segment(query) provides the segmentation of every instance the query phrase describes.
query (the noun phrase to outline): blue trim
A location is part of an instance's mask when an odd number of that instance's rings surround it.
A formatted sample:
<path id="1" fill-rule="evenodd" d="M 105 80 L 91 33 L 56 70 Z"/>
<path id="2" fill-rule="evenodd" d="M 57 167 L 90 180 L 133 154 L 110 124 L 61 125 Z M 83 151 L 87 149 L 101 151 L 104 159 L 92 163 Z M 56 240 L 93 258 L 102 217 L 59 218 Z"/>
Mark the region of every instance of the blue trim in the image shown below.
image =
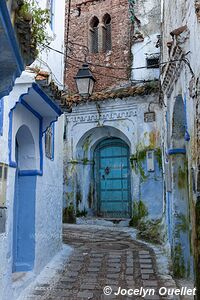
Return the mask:
<path id="1" fill-rule="evenodd" d="M 24 177 L 20 177 L 17 169 L 15 177 L 15 192 L 14 196 L 13 217 L 13 267 L 13 272 L 25 271 L 29 271 L 33 269 L 35 260 L 35 211 L 36 189 L 36 176 Z M 27 199 L 29 200 L 27 206 Z M 26 220 L 26 222 L 23 221 Z"/>
<path id="2" fill-rule="evenodd" d="M 6 31 L 5 32 L 7 36 L 14 56 L 15 56 L 18 69 L 17 71 L 18 71 L 17 75 L 20 76 L 22 71 L 24 70 L 24 63 L 22 57 L 21 57 L 19 48 L 14 31 L 10 18 L 9 11 L 8 13 L 7 5 L 5 0 L 1 0 L 0 3 L 0 17 Z"/>
<path id="3" fill-rule="evenodd" d="M 18 104 L 20 103 L 36 117 L 39 121 L 39 140 L 40 162 L 40 170 L 21 170 L 20 173 L 21 176 L 25 176 L 38 175 L 42 176 L 43 174 L 43 135 L 46 131 L 45 129 L 43 132 L 43 117 L 24 100 L 23 97 L 28 95 L 30 88 L 29 88 L 27 93 L 22 94 L 19 98 L 19 99 L 15 104 L 15 105 L 11 110 L 9 114 L 9 133 L 8 137 L 9 159 L 9 166 L 14 168 L 18 167 L 15 161 L 12 161 L 12 124 L 13 112 L 17 105 Z M 52 160 L 54 160 L 54 150 L 55 152 L 54 143 L 54 123 L 63 112 L 62 111 L 57 104 L 52 101 L 41 89 L 36 83 L 32 83 L 32 87 L 41 97 L 56 113 L 58 115 L 50 124 L 50 126 L 53 126 L 53 139 L 52 143 L 53 151 L 53 155 Z"/>
<path id="4" fill-rule="evenodd" d="M 36 170 L 19 170 L 18 174 L 20 175 L 18 176 L 36 176 L 37 175 L 41 176 L 44 174 L 40 171 Z"/>
<path id="5" fill-rule="evenodd" d="M 13 268 L 13 272 L 25 272 L 32 271 L 33 269 L 33 263 L 27 264 L 19 263 L 15 263 L 15 267 Z"/>
<path id="6" fill-rule="evenodd" d="M 22 94 L 20 97 L 18 102 L 16 102 L 15 106 L 10 110 L 9 117 L 9 128 L 8 139 L 9 159 L 9 166 L 15 168 L 17 167 L 17 163 L 14 161 L 12 161 L 12 134 L 13 112 L 17 105 L 20 104 L 21 104 L 37 118 L 38 118 L 39 122 L 39 142 L 40 162 L 40 170 L 20 170 L 19 173 L 20 176 L 28 176 L 37 175 L 42 176 L 43 174 L 43 150 L 42 139 L 43 135 L 42 130 L 43 118 L 28 104 L 23 100 L 23 96 L 28 94 Z"/>
<path id="7" fill-rule="evenodd" d="M 12 55 L 13 64 L 13 68 L 10 72 L 10 74 L 8 73 L 6 77 L 8 80 L 8 82 L 4 88 L 4 89 L 0 94 L 0 98 L 4 97 L 10 93 L 14 85 L 14 83 L 17 77 L 19 77 L 24 69 L 24 63 L 17 40 L 11 21 L 6 2 L 5 0 L 1 0 L 0 3 L 0 21 L 2 25 L 3 31 L 4 29 L 3 33 L 6 37 L 8 44 L 8 49 L 6 50 L 10 50 L 9 54 L 10 56 Z"/>
<path id="8" fill-rule="evenodd" d="M 53 102 L 51 98 L 47 96 L 43 90 L 35 83 L 33 83 L 32 86 L 33 88 L 43 99 L 58 115 L 59 116 L 61 116 L 63 112 L 62 111 L 58 105 L 54 102 Z"/>
<path id="9" fill-rule="evenodd" d="M 43 174 L 43 134 L 42 130 L 43 124 L 43 119 L 40 120 L 39 129 L 39 143 L 40 159 L 40 170 L 38 175 L 42 176 Z"/>
<path id="10" fill-rule="evenodd" d="M 4 98 L 0 99 L 0 134 L 2 137 L 3 133 L 3 127 L 4 113 L 4 99 L 2 99 Z"/>
<path id="11" fill-rule="evenodd" d="M 20 103 L 24 106 L 31 112 L 32 112 L 32 114 L 36 116 L 39 120 L 42 120 L 42 116 L 31 107 L 27 102 L 22 99 L 21 99 Z"/>
<path id="12" fill-rule="evenodd" d="M 179 154 L 186 154 L 186 149 L 184 148 L 179 148 L 175 149 L 168 149 L 167 153 L 168 155 Z"/>

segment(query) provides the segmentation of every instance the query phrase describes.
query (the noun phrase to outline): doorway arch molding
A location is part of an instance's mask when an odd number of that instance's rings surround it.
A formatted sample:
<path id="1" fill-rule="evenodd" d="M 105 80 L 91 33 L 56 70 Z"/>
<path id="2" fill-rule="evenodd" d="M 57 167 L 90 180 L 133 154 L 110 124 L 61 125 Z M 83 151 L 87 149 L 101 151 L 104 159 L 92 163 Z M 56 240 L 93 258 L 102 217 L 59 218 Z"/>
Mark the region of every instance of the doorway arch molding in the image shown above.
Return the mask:
<path id="1" fill-rule="evenodd" d="M 82 137 L 79 140 L 76 145 L 76 151 L 75 155 L 78 162 L 79 161 L 85 159 L 89 160 L 87 161 L 92 161 L 94 157 L 94 151 L 97 145 L 102 141 L 107 138 L 119 138 L 125 142 L 129 147 L 131 152 L 132 145 L 130 140 L 129 137 L 120 130 L 114 127 L 110 126 L 104 126 L 100 127 L 95 127 L 91 129 L 84 133 Z"/>
<path id="2" fill-rule="evenodd" d="M 97 213 L 97 194 L 95 182 L 95 150 L 98 144 L 107 139 L 120 139 L 126 144 L 129 149 L 127 158 L 129 162 L 129 156 L 134 146 L 134 141 L 131 142 L 128 136 L 119 129 L 111 126 L 100 126 L 91 128 L 84 132 L 74 145 L 73 154 L 74 161 L 69 162 L 72 166 L 73 171 L 74 189 L 74 202 L 77 209 L 82 210 L 85 208 L 89 210 L 93 215 Z M 130 190 L 133 190 L 133 173 L 130 169 Z M 134 196 L 132 194 L 131 198 Z"/>

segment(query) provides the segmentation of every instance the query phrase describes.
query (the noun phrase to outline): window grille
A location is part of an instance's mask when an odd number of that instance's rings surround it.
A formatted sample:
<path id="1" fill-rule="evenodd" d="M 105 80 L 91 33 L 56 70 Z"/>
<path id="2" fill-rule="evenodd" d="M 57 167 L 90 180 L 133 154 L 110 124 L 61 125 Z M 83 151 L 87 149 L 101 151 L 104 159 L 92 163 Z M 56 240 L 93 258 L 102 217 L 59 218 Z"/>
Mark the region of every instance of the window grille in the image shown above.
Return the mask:
<path id="1" fill-rule="evenodd" d="M 94 16 L 91 21 L 90 24 L 90 32 L 91 36 L 90 49 L 92 53 L 98 53 L 99 51 L 99 20 L 98 18 Z"/>
<path id="2" fill-rule="evenodd" d="M 104 26 L 103 31 L 103 50 L 106 52 L 110 51 L 112 49 L 112 45 L 111 30 L 111 18 L 109 14 L 106 14 L 103 19 Z"/>
<path id="3" fill-rule="evenodd" d="M 51 125 L 47 130 L 45 134 L 45 154 L 47 158 L 52 159 L 53 159 L 53 142 L 54 144 L 53 137 L 53 125 Z"/>
<path id="4" fill-rule="evenodd" d="M 91 52 L 94 53 L 98 53 L 98 27 L 94 27 L 91 32 L 92 36 L 92 43 Z"/>
<path id="5" fill-rule="evenodd" d="M 110 51 L 112 47 L 111 44 L 111 24 L 106 24 L 106 36 L 105 45 L 105 49 L 106 51 Z"/>
<path id="6" fill-rule="evenodd" d="M 147 66 L 147 68 L 150 68 L 148 69 L 153 68 L 159 68 L 159 57 L 149 57 L 151 58 L 146 58 Z"/>

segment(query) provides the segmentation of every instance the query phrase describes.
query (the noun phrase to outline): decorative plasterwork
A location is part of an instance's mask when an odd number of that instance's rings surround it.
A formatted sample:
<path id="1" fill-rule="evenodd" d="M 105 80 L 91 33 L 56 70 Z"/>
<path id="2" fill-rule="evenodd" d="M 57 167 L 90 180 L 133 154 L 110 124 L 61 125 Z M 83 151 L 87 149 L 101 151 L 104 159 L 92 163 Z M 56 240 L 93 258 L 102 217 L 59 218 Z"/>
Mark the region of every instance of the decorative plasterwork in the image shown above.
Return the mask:
<path id="1" fill-rule="evenodd" d="M 135 109 L 131 110 L 124 110 L 120 112 L 107 111 L 102 113 L 95 112 L 84 115 L 82 113 L 78 115 L 70 116 L 67 117 L 68 121 L 75 123 L 79 123 L 96 122 L 100 121 L 117 120 L 128 119 L 137 116 L 137 110 Z"/>
<path id="2" fill-rule="evenodd" d="M 186 25 L 176 29 L 170 33 L 173 39 L 172 41 L 167 43 L 169 50 L 169 61 L 173 61 L 168 63 L 165 67 L 162 78 L 162 89 L 169 97 L 173 89 L 173 85 L 180 75 L 183 65 L 183 60 L 185 55 L 184 46 L 185 43 L 188 38 L 190 33 Z"/>
<path id="3" fill-rule="evenodd" d="M 176 81 L 180 74 L 183 62 L 181 60 L 183 56 L 183 53 L 181 48 L 180 47 L 176 47 L 174 50 L 174 54 L 172 58 L 170 59 L 174 62 L 168 63 L 168 64 L 165 71 L 162 82 L 162 88 L 163 92 L 167 93 L 168 97 L 170 95 L 173 87 L 173 83 Z"/>

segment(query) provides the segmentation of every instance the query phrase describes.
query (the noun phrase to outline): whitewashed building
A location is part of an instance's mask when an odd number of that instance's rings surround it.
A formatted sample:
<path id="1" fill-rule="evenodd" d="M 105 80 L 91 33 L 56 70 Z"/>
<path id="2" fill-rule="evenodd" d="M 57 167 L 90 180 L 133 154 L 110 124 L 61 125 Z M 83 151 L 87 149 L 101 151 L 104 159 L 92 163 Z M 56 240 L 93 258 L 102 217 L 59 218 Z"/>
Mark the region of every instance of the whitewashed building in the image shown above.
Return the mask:
<path id="1" fill-rule="evenodd" d="M 60 93 L 58 89 L 63 89 L 63 56 L 59 53 L 49 49 L 45 49 L 31 67 L 27 68 L 17 80 L 10 94 L 1 99 L 0 120 L 0 235 L 0 300 L 17 299 L 20 293 L 34 278 L 62 247 L 62 211 L 63 149 L 62 145 L 63 135 L 63 124 L 62 111 L 56 102 L 59 98 Z M 49 46 L 63 53 L 64 41 L 64 9 L 65 1 L 50 1 L 51 5 L 45 0 L 40 2 L 41 8 L 50 8 L 51 14 L 51 23 L 47 29 L 53 41 Z"/>

